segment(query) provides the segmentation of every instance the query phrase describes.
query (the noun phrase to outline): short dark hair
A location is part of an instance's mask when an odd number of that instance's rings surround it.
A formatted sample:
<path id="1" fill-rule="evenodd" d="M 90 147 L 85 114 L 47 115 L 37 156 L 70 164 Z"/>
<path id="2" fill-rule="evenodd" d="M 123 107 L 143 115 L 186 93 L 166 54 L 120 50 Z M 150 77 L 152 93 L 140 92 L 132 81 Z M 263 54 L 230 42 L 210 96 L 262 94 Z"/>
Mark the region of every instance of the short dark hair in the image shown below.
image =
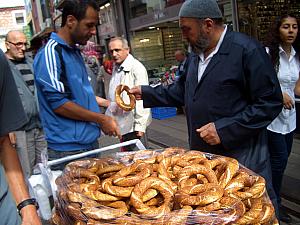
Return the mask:
<path id="1" fill-rule="evenodd" d="M 88 7 L 91 7 L 97 11 L 99 10 L 97 3 L 93 0 L 65 0 L 62 6 L 62 20 L 61 27 L 65 26 L 67 19 L 68 16 L 71 15 L 73 16 L 79 21 L 85 18 L 86 11 Z"/>

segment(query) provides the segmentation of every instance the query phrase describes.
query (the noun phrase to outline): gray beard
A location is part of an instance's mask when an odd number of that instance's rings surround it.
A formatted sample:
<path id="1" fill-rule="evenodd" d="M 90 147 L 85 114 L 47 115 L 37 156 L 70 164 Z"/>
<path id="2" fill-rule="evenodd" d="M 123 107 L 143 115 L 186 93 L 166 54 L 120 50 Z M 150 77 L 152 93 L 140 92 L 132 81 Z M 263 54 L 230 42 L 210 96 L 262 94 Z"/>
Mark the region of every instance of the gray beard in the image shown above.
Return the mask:
<path id="1" fill-rule="evenodd" d="M 199 54 L 203 52 L 208 48 L 209 44 L 209 40 L 205 38 L 200 37 L 195 44 L 191 44 L 192 49 L 194 53 Z"/>

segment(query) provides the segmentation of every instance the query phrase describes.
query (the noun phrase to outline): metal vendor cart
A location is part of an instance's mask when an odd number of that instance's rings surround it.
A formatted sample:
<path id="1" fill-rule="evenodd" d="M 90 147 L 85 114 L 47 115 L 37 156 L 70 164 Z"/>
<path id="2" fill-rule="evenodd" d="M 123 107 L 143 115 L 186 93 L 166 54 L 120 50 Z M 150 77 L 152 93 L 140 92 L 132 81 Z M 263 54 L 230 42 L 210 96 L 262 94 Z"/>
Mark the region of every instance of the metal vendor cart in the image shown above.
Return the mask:
<path id="1" fill-rule="evenodd" d="M 52 171 L 51 166 L 60 164 L 61 163 L 68 162 L 82 158 L 87 157 L 94 154 L 98 154 L 104 152 L 122 147 L 135 144 L 138 150 L 144 150 L 145 147 L 140 140 L 136 139 L 128 141 L 121 143 L 112 145 L 82 153 L 50 161 L 43 160 L 43 162 L 38 164 L 38 169 L 39 167 L 40 174 L 36 175 L 32 175 L 29 179 L 29 187 L 31 195 L 36 198 L 40 206 L 39 211 L 41 218 L 48 221 L 51 217 L 52 212 L 52 208 L 50 203 L 49 198 L 53 198 L 54 201 L 58 200 L 56 194 L 57 188 L 55 181 L 58 176 L 63 172 L 61 171 Z"/>

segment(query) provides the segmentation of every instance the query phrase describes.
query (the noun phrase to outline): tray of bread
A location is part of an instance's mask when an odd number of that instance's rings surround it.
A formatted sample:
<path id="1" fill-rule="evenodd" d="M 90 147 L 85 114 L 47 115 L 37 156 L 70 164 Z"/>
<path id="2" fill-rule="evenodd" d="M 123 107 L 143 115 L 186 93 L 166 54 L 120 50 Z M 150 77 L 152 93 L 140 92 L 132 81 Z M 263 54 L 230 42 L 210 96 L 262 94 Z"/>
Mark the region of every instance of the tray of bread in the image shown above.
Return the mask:
<path id="1" fill-rule="evenodd" d="M 143 150 L 132 152 L 118 152 L 106 158 L 93 158 L 74 161 L 67 165 L 61 175 L 56 179 L 57 191 L 57 199 L 52 219 L 53 223 L 61 225 L 74 224 L 78 225 L 121 224 L 131 225 L 135 224 L 152 225 L 218 224 L 278 224 L 272 204 L 268 196 L 264 178 L 241 165 L 235 159 L 198 151 L 193 151 L 175 147 L 153 150 Z"/>

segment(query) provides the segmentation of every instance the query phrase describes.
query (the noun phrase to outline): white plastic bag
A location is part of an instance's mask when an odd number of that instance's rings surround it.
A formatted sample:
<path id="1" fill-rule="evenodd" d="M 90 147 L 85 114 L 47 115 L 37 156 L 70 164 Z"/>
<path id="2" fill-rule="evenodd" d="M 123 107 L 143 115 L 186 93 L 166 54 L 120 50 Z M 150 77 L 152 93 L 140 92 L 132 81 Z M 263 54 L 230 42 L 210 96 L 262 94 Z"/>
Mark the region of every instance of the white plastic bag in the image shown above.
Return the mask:
<path id="1" fill-rule="evenodd" d="M 105 115 L 115 118 L 120 128 L 121 135 L 131 132 L 134 120 L 133 119 L 133 112 L 131 111 L 127 112 L 120 108 L 115 102 L 111 102 L 105 113 Z"/>

